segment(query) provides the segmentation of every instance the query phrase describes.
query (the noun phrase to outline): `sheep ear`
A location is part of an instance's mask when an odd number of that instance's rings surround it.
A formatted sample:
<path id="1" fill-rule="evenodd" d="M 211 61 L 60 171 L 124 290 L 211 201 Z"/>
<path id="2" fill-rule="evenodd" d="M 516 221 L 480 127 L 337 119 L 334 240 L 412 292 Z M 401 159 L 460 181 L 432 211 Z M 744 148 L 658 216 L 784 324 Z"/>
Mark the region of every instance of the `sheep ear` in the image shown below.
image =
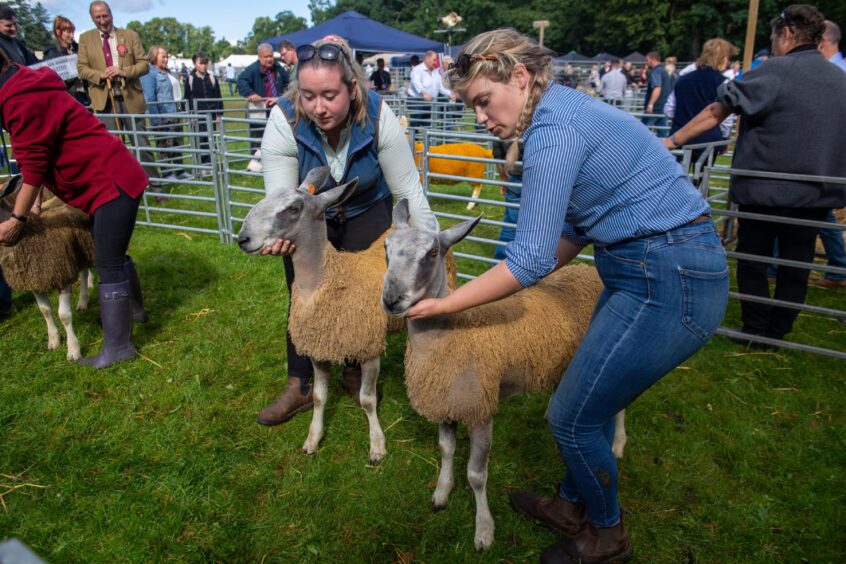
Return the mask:
<path id="1" fill-rule="evenodd" d="M 349 182 L 324 191 L 314 196 L 319 207 L 324 210 L 334 205 L 341 205 L 353 194 L 358 182 L 357 177 Z"/>
<path id="2" fill-rule="evenodd" d="M 298 190 L 312 194 L 320 191 L 330 177 L 330 168 L 327 166 L 315 167 L 308 173 L 306 177 L 298 188 Z"/>
<path id="3" fill-rule="evenodd" d="M 408 199 L 401 199 L 395 206 L 393 210 L 393 223 L 398 228 L 405 228 L 409 227 L 410 208 Z"/>
<path id="4" fill-rule="evenodd" d="M 3 199 L 14 194 L 22 187 L 23 183 L 23 178 L 22 174 L 16 174 L 7 180 L 0 188 L 0 199 Z"/>
<path id="5" fill-rule="evenodd" d="M 441 250 L 445 252 L 448 249 L 465 238 L 479 222 L 482 217 L 481 215 L 473 219 L 467 220 L 461 223 L 455 225 L 439 233 L 438 236 L 441 246 Z"/>

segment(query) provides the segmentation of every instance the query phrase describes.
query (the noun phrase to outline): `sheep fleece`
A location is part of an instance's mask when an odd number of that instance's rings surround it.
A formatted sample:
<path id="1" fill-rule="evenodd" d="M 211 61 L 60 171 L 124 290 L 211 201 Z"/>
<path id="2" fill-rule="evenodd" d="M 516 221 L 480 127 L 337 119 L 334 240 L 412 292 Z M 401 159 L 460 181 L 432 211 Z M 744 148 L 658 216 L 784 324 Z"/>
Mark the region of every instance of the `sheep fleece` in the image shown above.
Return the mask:
<path id="1" fill-rule="evenodd" d="M 385 348 L 389 319 L 380 304 L 381 295 L 386 267 L 384 244 L 387 231 L 367 249 L 359 252 L 348 252 L 336 251 L 327 241 L 322 270 L 323 282 L 319 289 L 309 296 L 301 295 L 294 282 L 288 329 L 293 342 L 300 353 L 316 360 L 340 363 L 346 360 L 361 362 L 378 357 Z"/>
<path id="2" fill-rule="evenodd" d="M 501 392 L 505 395 L 551 389 L 561 378 L 586 331 L 594 306 L 604 287 L 594 267 L 584 265 L 575 265 L 560 269 L 537 284 L 505 299 L 444 318 L 433 318 L 408 340 L 405 357 L 406 387 L 411 404 L 415 411 L 433 422 L 458 421 L 471 425 L 483 422 L 497 412 Z"/>
<path id="3" fill-rule="evenodd" d="M 90 229 L 90 217 L 83 212 L 64 204 L 57 204 L 44 209 L 40 216 L 34 216 L 25 224 L 23 233 L 18 243 L 11 247 L 0 247 L 0 265 L 9 285 L 17 291 L 29 291 L 44 293 L 63 288 L 76 280 L 82 268 L 92 267 L 94 260 L 94 247 Z"/>

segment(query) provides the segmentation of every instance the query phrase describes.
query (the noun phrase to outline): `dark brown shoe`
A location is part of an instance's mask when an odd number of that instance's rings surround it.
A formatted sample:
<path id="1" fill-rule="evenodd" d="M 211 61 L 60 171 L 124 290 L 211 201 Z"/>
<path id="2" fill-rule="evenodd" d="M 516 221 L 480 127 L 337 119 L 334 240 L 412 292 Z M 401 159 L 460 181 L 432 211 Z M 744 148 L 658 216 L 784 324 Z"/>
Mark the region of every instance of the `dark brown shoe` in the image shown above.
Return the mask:
<path id="1" fill-rule="evenodd" d="M 551 498 L 543 497 L 526 490 L 519 490 L 511 493 L 509 499 L 512 508 L 517 512 L 527 517 L 535 519 L 548 527 L 558 530 L 571 537 L 576 535 L 583 529 L 585 521 L 584 512 L 584 505 L 569 502 L 556 493 Z"/>
<path id="2" fill-rule="evenodd" d="M 573 538 L 564 538 L 546 549 L 541 555 L 540 562 L 544 564 L 575 563 L 584 564 L 614 564 L 626 562 L 633 557 L 633 548 L 621 520 L 618 524 L 609 528 L 597 528 L 590 521 L 586 521 L 584 530 Z"/>
<path id="3" fill-rule="evenodd" d="M 342 369 L 342 383 L 344 390 L 352 396 L 360 406 L 360 393 L 362 381 L 362 373 L 361 366 L 357 364 L 353 365 L 345 365 Z"/>
<path id="4" fill-rule="evenodd" d="M 310 383 L 306 384 L 298 377 L 289 377 L 285 389 L 275 402 L 261 411 L 257 418 L 257 422 L 263 425 L 270 426 L 278 425 L 286 422 L 298 413 L 309 410 L 313 407 L 313 395 Z M 303 391 L 307 386 L 307 392 Z"/>

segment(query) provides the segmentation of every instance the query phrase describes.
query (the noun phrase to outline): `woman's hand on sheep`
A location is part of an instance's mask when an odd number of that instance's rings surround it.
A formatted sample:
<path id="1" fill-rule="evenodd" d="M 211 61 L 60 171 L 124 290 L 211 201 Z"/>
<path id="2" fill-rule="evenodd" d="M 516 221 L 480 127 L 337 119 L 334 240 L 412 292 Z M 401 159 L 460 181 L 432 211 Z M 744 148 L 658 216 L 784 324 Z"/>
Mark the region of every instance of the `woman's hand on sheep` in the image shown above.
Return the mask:
<path id="1" fill-rule="evenodd" d="M 261 250 L 261 254 L 264 255 L 270 254 L 276 256 L 284 256 L 292 254 L 296 249 L 295 245 L 290 240 L 278 239 L 270 246 L 266 246 Z"/>
<path id="2" fill-rule="evenodd" d="M 5 246 L 11 246 L 17 243 L 23 231 L 23 223 L 13 218 L 0 223 L 0 245 Z"/>
<path id="3" fill-rule="evenodd" d="M 433 298 L 422 300 L 413 305 L 406 314 L 409 319 L 420 319 L 452 313 L 448 306 L 448 298 Z"/>

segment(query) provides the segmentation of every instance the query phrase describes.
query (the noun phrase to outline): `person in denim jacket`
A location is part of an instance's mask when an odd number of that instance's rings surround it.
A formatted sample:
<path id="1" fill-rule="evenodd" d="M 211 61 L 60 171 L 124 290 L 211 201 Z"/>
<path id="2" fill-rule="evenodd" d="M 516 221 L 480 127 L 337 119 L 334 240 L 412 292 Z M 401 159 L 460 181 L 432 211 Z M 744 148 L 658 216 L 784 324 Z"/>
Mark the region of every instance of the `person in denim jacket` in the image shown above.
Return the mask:
<path id="1" fill-rule="evenodd" d="M 182 89 L 179 78 L 168 70 L 167 65 L 169 58 L 168 50 L 160 45 L 153 45 L 148 52 L 148 58 L 150 62 L 149 72 L 140 78 L 143 89 L 145 100 L 147 104 L 147 112 L 150 116 L 151 129 L 158 132 L 157 147 L 169 150 L 160 151 L 159 162 L 171 164 L 171 170 L 164 178 L 171 180 L 191 179 L 191 175 L 181 168 L 182 158 L 176 153 L 170 149 L 182 144 L 182 127 L 177 118 L 155 117 L 158 115 L 173 114 L 178 112 L 176 101 L 182 99 Z"/>

